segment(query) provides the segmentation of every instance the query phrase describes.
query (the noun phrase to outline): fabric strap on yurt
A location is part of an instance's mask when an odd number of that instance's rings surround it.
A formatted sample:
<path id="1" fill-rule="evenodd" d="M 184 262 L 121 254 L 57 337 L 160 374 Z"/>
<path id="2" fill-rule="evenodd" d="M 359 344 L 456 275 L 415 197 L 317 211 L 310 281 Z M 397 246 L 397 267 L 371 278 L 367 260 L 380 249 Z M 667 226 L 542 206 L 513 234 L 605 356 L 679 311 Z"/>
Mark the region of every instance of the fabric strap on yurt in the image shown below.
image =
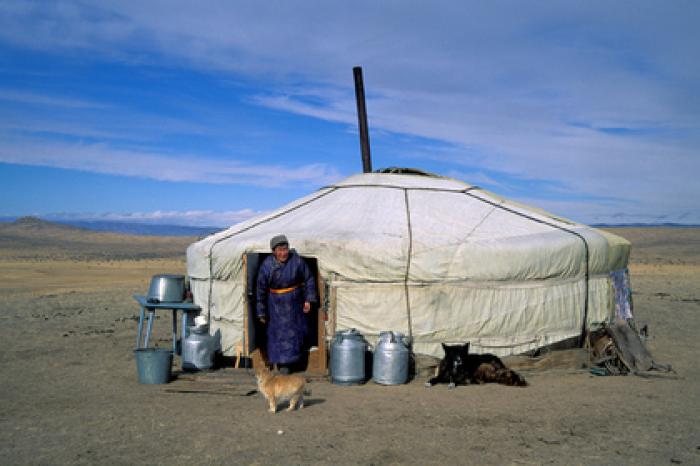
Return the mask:
<path id="1" fill-rule="evenodd" d="M 411 223 L 410 208 L 408 193 L 408 189 L 404 189 L 404 194 L 406 211 L 407 221 L 407 227 L 409 243 L 407 257 L 406 270 L 404 280 L 404 285 L 406 304 L 407 321 L 409 341 L 412 343 L 413 339 L 413 334 L 411 312 L 409 286 L 408 284 L 410 271 L 413 243 L 413 239 Z"/>

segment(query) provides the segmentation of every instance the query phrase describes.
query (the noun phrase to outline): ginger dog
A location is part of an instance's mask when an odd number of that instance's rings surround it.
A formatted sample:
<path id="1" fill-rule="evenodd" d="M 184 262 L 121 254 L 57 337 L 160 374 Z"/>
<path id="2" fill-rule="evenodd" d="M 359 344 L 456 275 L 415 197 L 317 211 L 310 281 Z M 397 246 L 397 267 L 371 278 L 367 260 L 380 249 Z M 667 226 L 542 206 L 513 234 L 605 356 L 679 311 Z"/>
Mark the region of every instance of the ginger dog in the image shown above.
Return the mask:
<path id="1" fill-rule="evenodd" d="M 258 388 L 269 403 L 269 412 L 276 413 L 278 402 L 289 401 L 289 406 L 286 411 L 293 411 L 297 406 L 300 410 L 304 405 L 303 396 L 311 392 L 305 392 L 305 379 L 300 375 L 273 375 L 264 363 L 263 358 L 258 354 L 253 353 L 253 357 Z"/>

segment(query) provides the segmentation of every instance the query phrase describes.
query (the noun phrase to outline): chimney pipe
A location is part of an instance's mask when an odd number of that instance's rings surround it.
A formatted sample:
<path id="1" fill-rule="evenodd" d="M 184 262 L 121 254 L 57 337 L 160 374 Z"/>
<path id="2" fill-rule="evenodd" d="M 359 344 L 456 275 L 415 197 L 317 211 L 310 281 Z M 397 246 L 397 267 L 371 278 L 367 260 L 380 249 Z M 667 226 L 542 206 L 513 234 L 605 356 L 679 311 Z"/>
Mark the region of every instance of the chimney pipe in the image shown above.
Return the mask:
<path id="1" fill-rule="evenodd" d="M 370 148 L 365 99 L 362 71 L 361 67 L 358 66 L 353 68 L 355 91 L 357 104 L 358 120 L 363 169 L 364 174 L 372 172 Z"/>

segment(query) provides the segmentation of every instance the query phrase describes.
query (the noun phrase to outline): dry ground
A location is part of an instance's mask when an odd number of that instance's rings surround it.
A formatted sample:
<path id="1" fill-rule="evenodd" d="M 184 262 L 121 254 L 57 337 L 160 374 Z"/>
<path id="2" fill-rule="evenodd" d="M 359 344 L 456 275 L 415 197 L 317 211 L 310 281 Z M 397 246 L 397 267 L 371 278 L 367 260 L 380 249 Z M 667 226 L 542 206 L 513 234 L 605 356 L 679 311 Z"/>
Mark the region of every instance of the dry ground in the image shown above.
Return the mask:
<path id="1" fill-rule="evenodd" d="M 583 371 L 559 370 L 527 374 L 532 386 L 522 389 L 494 385 L 427 389 L 419 382 L 393 387 L 374 386 L 339 387 L 321 381 L 309 383 L 313 393 L 305 410 L 269 415 L 259 395 L 245 396 L 254 386 L 253 378 L 244 370 L 200 376 L 198 383 L 187 376 L 163 387 L 138 385 L 133 354 L 137 308 L 130 295 L 145 292 L 152 273 L 184 271 L 183 249 L 193 238 L 146 238 L 81 233 L 75 241 L 73 232 L 24 233 L 20 227 L 0 230 L 0 343 L 0 456 L 2 464 L 308 464 L 312 463 L 411 464 L 700 464 L 700 380 L 697 369 L 697 333 L 700 322 L 700 229 L 625 229 L 616 231 L 634 242 L 632 272 L 637 319 L 647 323 L 654 338 L 649 345 L 658 362 L 674 364 L 680 378 L 596 377 Z M 160 346 L 167 346 L 168 317 L 155 323 Z"/>

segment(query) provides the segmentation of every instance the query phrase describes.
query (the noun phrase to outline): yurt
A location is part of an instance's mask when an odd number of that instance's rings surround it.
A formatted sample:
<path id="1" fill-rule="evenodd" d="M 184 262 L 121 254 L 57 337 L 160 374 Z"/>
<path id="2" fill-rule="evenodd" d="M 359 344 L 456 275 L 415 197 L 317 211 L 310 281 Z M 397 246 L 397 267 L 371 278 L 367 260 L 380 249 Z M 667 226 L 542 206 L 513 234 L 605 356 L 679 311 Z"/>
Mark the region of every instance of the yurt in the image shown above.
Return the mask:
<path id="1" fill-rule="evenodd" d="M 269 251 L 270 237 L 285 233 L 294 251 L 306 259 L 316 274 L 321 301 L 314 311 L 314 339 L 309 360 L 323 367 L 327 346 L 337 330 L 356 328 L 372 343 L 383 330 L 398 331 L 410 336 L 414 353 L 442 357 L 442 342 L 470 342 L 472 351 L 506 355 L 517 354 L 567 340 L 576 341 L 585 330 L 612 319 L 616 313 L 612 275 L 626 270 L 631 244 L 622 238 L 503 198 L 460 181 L 413 170 L 388 170 L 355 175 L 261 216 L 255 217 L 192 244 L 187 251 L 187 269 L 195 301 L 209 317 L 213 331 L 220 328 L 224 354 L 251 353 L 261 336 L 253 318 L 255 277 L 259 263 Z"/>

